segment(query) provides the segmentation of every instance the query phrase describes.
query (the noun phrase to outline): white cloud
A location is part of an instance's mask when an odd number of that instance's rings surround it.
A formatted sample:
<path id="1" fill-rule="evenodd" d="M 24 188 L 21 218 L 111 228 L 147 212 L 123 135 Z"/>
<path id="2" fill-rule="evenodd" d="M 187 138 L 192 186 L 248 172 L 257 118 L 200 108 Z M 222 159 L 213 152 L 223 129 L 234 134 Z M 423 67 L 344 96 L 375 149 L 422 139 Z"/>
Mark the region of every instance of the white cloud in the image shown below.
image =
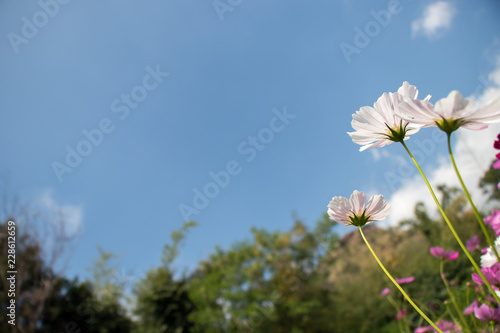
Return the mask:
<path id="1" fill-rule="evenodd" d="M 474 131 L 460 130 L 454 133 L 456 141 L 453 150 L 457 166 L 466 185 L 471 194 L 475 203 L 479 208 L 483 206 L 487 198 L 478 187 L 478 183 L 480 178 L 489 167 L 495 156 L 496 152 L 493 146 L 493 142 L 500 131 L 500 125 L 496 124 L 482 131 Z M 404 219 L 413 217 L 415 204 L 420 201 L 423 201 L 429 212 L 436 212 L 433 216 L 437 216 L 437 208 L 420 174 L 416 174 L 413 178 L 409 178 L 402 187 L 393 193 L 389 200 L 392 206 L 388 221 L 389 225 L 395 225 Z M 440 199 L 437 189 L 438 185 L 444 184 L 451 186 L 461 187 L 452 165 L 448 158 L 439 158 L 440 162 L 438 167 L 426 175 L 438 197 Z"/>
<path id="2" fill-rule="evenodd" d="M 442 36 L 443 33 L 451 27 L 452 21 L 457 11 L 455 7 L 451 2 L 445 1 L 438 1 L 428 5 L 425 9 L 422 16 L 412 22 L 412 36 L 422 34 L 430 38 L 436 38 Z"/>
<path id="3" fill-rule="evenodd" d="M 369 149 L 371 150 L 367 150 L 372 154 L 372 158 L 376 161 L 380 160 L 382 157 L 385 158 L 390 158 L 390 154 L 386 151 L 388 150 L 374 149 Z"/>
<path id="4" fill-rule="evenodd" d="M 53 223 L 62 223 L 62 225 L 58 225 L 55 227 L 62 227 L 65 235 L 68 236 L 75 236 L 81 230 L 83 217 L 83 208 L 81 205 L 59 204 L 54 199 L 51 190 L 44 190 L 39 197 L 39 202 L 42 208 L 48 215 Z"/>
<path id="5" fill-rule="evenodd" d="M 498 86 L 500 86 L 500 56 L 499 54 L 496 58 L 496 64 L 497 68 L 491 73 L 490 73 L 488 77 L 490 81 L 491 81 Z"/>

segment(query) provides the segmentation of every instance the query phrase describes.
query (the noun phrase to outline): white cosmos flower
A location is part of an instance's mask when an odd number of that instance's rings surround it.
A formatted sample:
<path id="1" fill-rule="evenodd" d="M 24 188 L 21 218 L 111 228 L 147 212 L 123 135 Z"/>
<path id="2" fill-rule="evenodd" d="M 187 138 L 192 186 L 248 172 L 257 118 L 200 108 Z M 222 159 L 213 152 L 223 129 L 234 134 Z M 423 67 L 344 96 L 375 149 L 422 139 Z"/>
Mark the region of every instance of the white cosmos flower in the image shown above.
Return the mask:
<path id="1" fill-rule="evenodd" d="M 366 204 L 366 195 L 362 192 L 355 190 L 349 199 L 342 197 L 333 197 L 328 206 L 328 214 L 331 220 L 344 225 L 362 226 L 371 222 L 382 220 L 389 214 L 390 208 L 390 204 L 383 200 L 383 195 L 373 195 Z"/>
<path id="2" fill-rule="evenodd" d="M 487 252 L 481 256 L 481 266 L 482 268 L 494 266 L 493 265 L 498 262 L 495 254 L 491 246 L 487 248 Z M 499 251 L 500 253 L 500 235 L 495 241 L 495 247 L 498 253 Z"/>
<path id="3" fill-rule="evenodd" d="M 446 133 L 450 133 L 461 127 L 473 130 L 477 130 L 484 129 L 488 125 L 500 121 L 500 95 L 479 109 L 476 108 L 472 100 L 463 98 L 459 91 L 453 90 L 447 97 L 440 100 L 434 106 L 427 101 L 411 100 L 406 100 L 402 103 L 398 105 L 396 112 L 403 119 L 412 123 L 427 127 L 430 126 L 437 126 Z"/>
<path id="4" fill-rule="evenodd" d="M 394 112 L 399 104 L 406 100 L 415 101 L 419 93 L 417 88 L 405 81 L 396 93 L 385 93 L 375 102 L 373 107 L 367 106 L 361 108 L 353 114 L 352 127 L 357 131 L 348 133 L 354 142 L 361 145 L 360 151 L 374 147 L 382 147 L 393 142 L 401 142 L 409 138 L 409 135 L 416 133 L 421 126 L 416 126 L 401 118 Z M 429 95 L 425 100 L 427 101 L 430 97 Z"/>

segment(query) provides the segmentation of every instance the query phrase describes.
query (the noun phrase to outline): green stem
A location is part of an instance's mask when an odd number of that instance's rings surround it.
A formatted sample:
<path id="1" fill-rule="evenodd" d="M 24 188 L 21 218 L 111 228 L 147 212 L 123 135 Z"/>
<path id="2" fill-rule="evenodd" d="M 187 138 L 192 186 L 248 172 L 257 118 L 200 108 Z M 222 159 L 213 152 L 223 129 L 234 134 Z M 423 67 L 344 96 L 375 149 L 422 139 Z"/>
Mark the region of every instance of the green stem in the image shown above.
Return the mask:
<path id="1" fill-rule="evenodd" d="M 470 285 L 467 285 L 467 291 L 466 296 L 467 304 L 470 304 L 470 292 L 471 288 Z M 478 328 L 475 316 L 473 314 L 472 316 L 472 321 L 476 332 L 477 330 L 478 332 Z"/>
<path id="2" fill-rule="evenodd" d="M 396 281 L 388 271 L 379 259 L 370 245 L 363 232 L 361 227 L 359 225 L 358 227 L 361 235 L 365 243 L 373 256 L 381 268 L 387 276 L 396 287 L 403 295 L 406 299 L 421 316 L 438 332 L 443 333 L 434 323 L 430 320 L 410 298 L 403 289 Z"/>
<path id="3" fill-rule="evenodd" d="M 442 216 L 449 228 L 455 238 L 459 244 L 463 252 L 464 252 L 476 271 L 481 277 L 487 287 L 491 293 L 498 303 L 500 303 L 500 299 L 490 284 L 487 280 L 475 261 L 472 257 L 469 252 L 464 245 L 444 211 L 439 202 L 427 178 L 421 169 L 419 165 L 404 142 L 405 141 L 400 141 L 405 149 L 416 166 L 418 170 L 423 178 L 434 200 Z"/>
<path id="4" fill-rule="evenodd" d="M 471 332 L 470 328 L 467 323 L 457 302 L 454 294 L 451 289 L 450 290 L 449 284 L 444 274 L 444 259 L 441 259 L 440 270 L 441 277 L 452 302 L 456 311 L 457 312 L 459 317 L 467 331 L 467 332 Z"/>
<path id="5" fill-rule="evenodd" d="M 404 327 L 402 322 L 400 321 L 402 320 L 398 320 L 398 327 L 401 333 L 402 332 L 406 332 L 406 330 L 404 330 Z"/>
<path id="6" fill-rule="evenodd" d="M 448 149 L 451 160 L 455 171 L 457 175 L 466 196 L 471 206 L 476 217 L 489 245 L 490 245 L 494 252 L 497 258 L 497 260 L 500 264 L 500 256 L 497 250 L 493 241 L 490 236 L 485 224 L 473 201 L 457 167 L 452 151 L 451 144 L 451 132 L 447 136 Z"/>
<path id="7" fill-rule="evenodd" d="M 402 320 L 398 320 L 398 325 L 401 333 L 402 332 L 409 332 L 409 325 L 407 320 L 406 319 L 406 315 Z M 386 297 L 389 302 L 393 306 L 396 311 L 396 313 L 400 313 L 398 312 L 401 311 L 401 308 L 391 296 L 392 295 L 387 295 Z M 404 324 L 403 322 L 404 320 Z"/>

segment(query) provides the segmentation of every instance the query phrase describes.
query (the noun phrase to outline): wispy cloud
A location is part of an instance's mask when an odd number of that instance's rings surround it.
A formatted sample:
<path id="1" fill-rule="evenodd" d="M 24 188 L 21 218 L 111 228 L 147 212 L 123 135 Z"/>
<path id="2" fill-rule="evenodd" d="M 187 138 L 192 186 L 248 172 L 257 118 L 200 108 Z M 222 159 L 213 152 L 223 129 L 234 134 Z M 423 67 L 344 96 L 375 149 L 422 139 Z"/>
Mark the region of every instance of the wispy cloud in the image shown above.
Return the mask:
<path id="1" fill-rule="evenodd" d="M 371 150 L 367 150 L 372 154 L 373 159 L 376 161 L 380 160 L 382 157 L 385 158 L 390 158 L 390 154 L 386 151 L 388 150 L 374 149 L 369 149 Z"/>
<path id="2" fill-rule="evenodd" d="M 452 21 L 457 11 L 453 3 L 446 1 L 438 1 L 428 5 L 425 9 L 421 17 L 412 22 L 412 37 L 423 34 L 429 38 L 437 38 L 442 36 L 444 32 L 451 28 Z"/>
<path id="3" fill-rule="evenodd" d="M 75 236 L 81 230 L 83 217 L 83 208 L 81 205 L 61 204 L 57 203 L 53 197 L 52 191 L 46 188 L 40 195 L 38 200 L 43 211 L 53 218 L 54 218 L 53 223 L 60 223 L 59 227 L 63 228 L 64 234 L 67 236 Z"/>

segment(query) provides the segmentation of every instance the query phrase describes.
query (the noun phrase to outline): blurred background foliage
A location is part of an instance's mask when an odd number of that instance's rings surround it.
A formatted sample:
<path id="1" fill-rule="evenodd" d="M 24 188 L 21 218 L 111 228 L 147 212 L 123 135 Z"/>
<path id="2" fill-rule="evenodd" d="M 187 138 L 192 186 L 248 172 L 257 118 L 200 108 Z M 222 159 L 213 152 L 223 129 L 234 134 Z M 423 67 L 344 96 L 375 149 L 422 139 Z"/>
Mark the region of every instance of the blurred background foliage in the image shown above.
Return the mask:
<path id="1" fill-rule="evenodd" d="M 7 253 L 7 220 L 17 220 L 17 254 L 16 326 L 8 325 L 6 315 L 0 316 L 0 332 L 95 333 L 268 332 L 316 333 L 323 332 L 400 332 L 401 328 L 395 318 L 397 309 L 408 309 L 406 319 L 412 328 L 422 324 L 420 317 L 407 305 L 375 263 L 356 229 L 341 237 L 325 213 L 312 229 L 296 217 L 289 231 L 273 231 L 253 228 L 249 239 L 235 243 L 228 249 L 217 248 L 192 271 L 176 272 L 172 265 L 179 254 L 190 228 L 196 227 L 196 223 L 190 221 L 173 234 L 163 249 L 160 266 L 152 268 L 140 279 L 135 280 L 127 273 L 117 271 L 117 256 L 99 247 L 100 256 L 89 269 L 91 278 L 86 281 L 66 278 L 54 265 L 72 241 L 60 236 L 49 255 L 42 248 L 43 241 L 30 225 L 34 218 L 27 207 L 4 211 L 1 225 L 0 252 Z M 434 217 L 434 208 L 420 203 L 414 207 L 414 217 L 404 221 L 397 227 L 381 229 L 374 224 L 365 227 L 367 237 L 385 265 L 397 277 L 415 276 L 415 282 L 403 286 L 434 319 L 446 312 L 446 292 L 439 274 L 439 260 L 430 255 L 429 248 L 438 245 L 448 249 L 460 250 L 442 219 Z M 463 240 L 480 233 L 480 229 L 460 189 L 438 186 L 443 207 Z M 445 269 L 448 280 L 457 292 L 461 306 L 466 307 L 467 284 L 473 271 L 463 253 L 457 260 L 446 262 Z M 498 206 L 500 173 L 491 167 L 485 174 L 479 185 L 490 196 L 488 208 Z M 0 263 L 0 305 L 5 309 L 8 303 L 6 277 L 7 267 L 6 259 Z M 387 286 L 392 292 L 384 297 L 379 294 Z M 474 251 L 475 260 L 479 260 L 480 252 Z"/>

